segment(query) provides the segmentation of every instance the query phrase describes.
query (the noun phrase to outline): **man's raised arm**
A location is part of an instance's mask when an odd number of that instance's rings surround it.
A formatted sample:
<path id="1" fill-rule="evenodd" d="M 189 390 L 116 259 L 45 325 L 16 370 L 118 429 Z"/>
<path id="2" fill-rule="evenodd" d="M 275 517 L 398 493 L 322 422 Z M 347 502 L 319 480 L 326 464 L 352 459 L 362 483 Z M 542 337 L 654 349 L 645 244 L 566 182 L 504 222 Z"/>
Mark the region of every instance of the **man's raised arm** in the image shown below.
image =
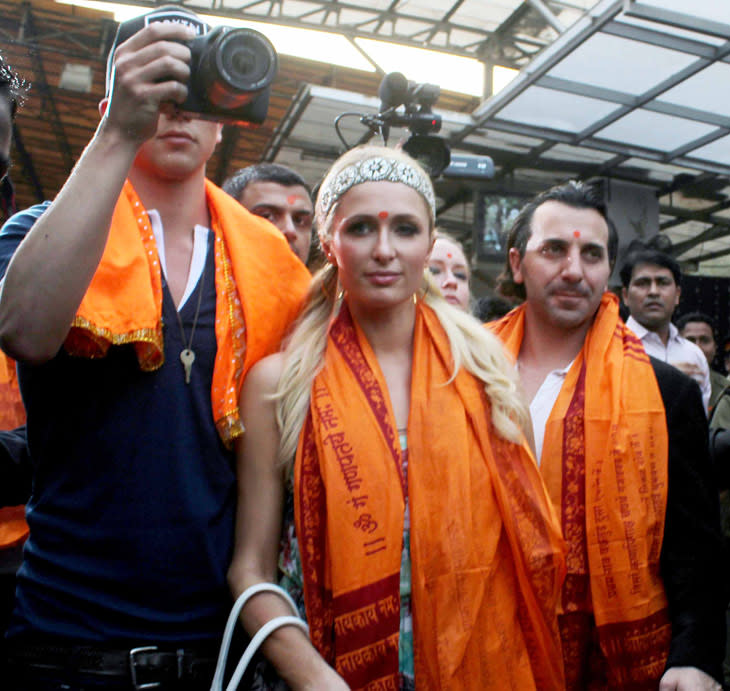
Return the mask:
<path id="1" fill-rule="evenodd" d="M 97 268 L 105 247 L 114 209 L 125 180 L 140 146 L 155 133 L 161 104 L 184 101 L 189 70 L 190 50 L 180 42 L 191 37 L 190 29 L 176 23 L 152 23 L 119 46 L 116 51 L 111 100 L 103 100 L 100 108 L 103 114 L 99 127 L 56 199 L 30 230 L 11 260 L 0 288 L 0 347 L 17 360 L 41 363 L 53 358 L 66 338 L 72 321 Z"/>

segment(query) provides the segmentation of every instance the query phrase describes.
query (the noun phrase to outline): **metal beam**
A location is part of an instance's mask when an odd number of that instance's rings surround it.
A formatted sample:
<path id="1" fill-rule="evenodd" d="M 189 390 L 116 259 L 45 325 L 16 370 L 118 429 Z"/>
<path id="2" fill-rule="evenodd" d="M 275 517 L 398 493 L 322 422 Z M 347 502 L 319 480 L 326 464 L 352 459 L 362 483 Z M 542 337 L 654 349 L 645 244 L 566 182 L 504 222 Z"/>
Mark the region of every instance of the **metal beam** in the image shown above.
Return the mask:
<path id="1" fill-rule="evenodd" d="M 650 111 L 713 125 L 717 127 L 730 127 L 730 117 L 686 106 L 665 102 L 656 101 L 644 102 L 644 97 L 583 83 L 550 76 L 546 76 L 538 80 L 534 85 L 554 90 L 612 103 L 634 109 L 639 107 Z"/>
<path id="2" fill-rule="evenodd" d="M 270 140 L 265 149 L 261 158 L 262 162 L 273 162 L 284 144 L 288 140 L 294 128 L 299 121 L 312 98 L 310 86 L 302 84 L 283 117 L 273 132 Z"/>
<path id="3" fill-rule="evenodd" d="M 541 0 L 527 0 L 532 7 L 537 10 L 546 21 L 558 34 L 562 34 L 565 30 L 565 28 L 559 20 Z"/>
<path id="4" fill-rule="evenodd" d="M 522 93 L 529 86 L 544 76 L 550 69 L 609 21 L 620 11 L 623 0 L 603 0 L 563 33 L 559 39 L 540 54 L 501 92 L 489 98 L 476 108 L 473 114 L 475 122 L 452 134 L 450 140 L 452 144 L 462 141 L 473 132 L 484 126 L 503 108 Z"/>
<path id="5" fill-rule="evenodd" d="M 622 106 L 584 130 L 577 136 L 579 140 L 591 137 L 596 133 L 632 111 L 645 105 L 661 94 L 675 86 L 680 82 L 692 76 L 708 66 L 712 62 L 703 58 L 699 58 L 691 64 L 653 87 L 639 96 L 631 106 Z M 730 44 L 725 44 L 719 53 L 726 55 L 730 52 Z"/>
<path id="6" fill-rule="evenodd" d="M 664 205 L 659 205 L 659 213 L 673 216 L 683 222 L 694 221 L 709 223 L 719 226 L 730 228 L 730 218 L 716 217 L 711 214 L 730 207 L 730 202 L 722 202 L 722 203 L 704 210 L 692 210 L 679 207 Z"/>
<path id="7" fill-rule="evenodd" d="M 707 241 L 715 240 L 730 234 L 730 227 L 718 225 L 714 225 L 690 239 L 677 243 L 673 244 L 672 249 L 672 255 L 678 256 Z"/>
<path id="8" fill-rule="evenodd" d="M 675 149 L 667 154 L 667 160 L 672 161 L 685 155 L 694 150 L 707 145 L 725 136 L 730 133 L 729 127 L 721 127 L 710 133 L 687 143 Z"/>
<path id="9" fill-rule="evenodd" d="M 728 249 L 720 250 L 704 254 L 697 257 L 693 257 L 687 260 L 696 264 L 718 258 L 730 255 L 730 247 L 726 248 Z"/>
<path id="10" fill-rule="evenodd" d="M 37 202 L 39 203 L 46 200 L 46 195 L 34 165 L 32 157 L 26 149 L 21 133 L 15 121 L 13 124 L 13 138 L 15 153 L 20 159 L 24 175 L 29 182 L 34 190 Z"/>
<path id="11" fill-rule="evenodd" d="M 24 9 L 21 24 L 21 30 L 24 36 L 29 36 L 34 45 L 29 51 L 36 77 L 35 85 L 42 96 L 44 104 L 50 116 L 49 121 L 65 166 L 67 174 L 70 174 L 74 164 L 74 158 L 68 140 L 64 131 L 54 97 L 47 80 L 43 62 L 40 55 L 40 47 L 36 42 L 36 34 L 34 25 L 33 12 L 30 3 L 24 3 Z"/>
<path id="12" fill-rule="evenodd" d="M 715 59 L 715 47 L 702 42 L 644 27 L 613 20 L 602 27 L 602 32 L 619 37 L 694 55 L 708 59 Z"/>
<path id="13" fill-rule="evenodd" d="M 673 11 L 634 0 L 627 0 L 624 9 L 625 15 L 664 24 L 678 28 L 730 39 L 730 24 L 706 19 L 687 13 Z"/>

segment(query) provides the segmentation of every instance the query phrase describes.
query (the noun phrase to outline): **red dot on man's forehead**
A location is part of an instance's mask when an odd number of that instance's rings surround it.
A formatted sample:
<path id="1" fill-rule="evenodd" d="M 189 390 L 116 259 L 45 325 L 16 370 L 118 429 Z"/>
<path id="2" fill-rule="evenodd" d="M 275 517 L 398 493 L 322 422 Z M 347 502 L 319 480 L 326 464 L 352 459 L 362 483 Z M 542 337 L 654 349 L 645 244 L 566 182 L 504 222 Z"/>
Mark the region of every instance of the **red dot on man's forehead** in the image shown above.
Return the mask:
<path id="1" fill-rule="evenodd" d="M 580 232 L 579 230 L 575 230 L 574 229 L 573 234 L 575 238 L 580 238 L 581 233 Z"/>
<path id="2" fill-rule="evenodd" d="M 382 211 L 378 213 L 378 217 L 382 219 L 387 219 L 388 217 L 388 212 L 386 211 Z"/>
<path id="3" fill-rule="evenodd" d="M 295 203 L 299 198 L 299 196 L 295 194 L 291 194 L 293 195 L 288 196 L 287 201 L 290 205 Z"/>
<path id="4" fill-rule="evenodd" d="M 451 259 L 453 255 L 449 252 L 448 254 L 447 252 L 447 258 Z"/>

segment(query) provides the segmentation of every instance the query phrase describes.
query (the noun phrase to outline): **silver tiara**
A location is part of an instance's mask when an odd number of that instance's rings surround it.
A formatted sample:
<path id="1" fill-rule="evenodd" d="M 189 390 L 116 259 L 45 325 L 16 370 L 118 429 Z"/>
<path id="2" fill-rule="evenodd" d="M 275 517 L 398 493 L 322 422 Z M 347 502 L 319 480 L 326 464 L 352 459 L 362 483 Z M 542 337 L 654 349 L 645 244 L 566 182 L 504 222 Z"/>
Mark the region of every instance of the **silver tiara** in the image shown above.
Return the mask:
<path id="1" fill-rule="evenodd" d="M 327 218 L 333 206 L 349 189 L 364 182 L 379 181 L 399 182 L 407 185 L 417 191 L 428 203 L 433 219 L 435 215 L 435 199 L 432 185 L 429 179 L 423 172 L 406 161 L 393 158 L 387 158 L 379 155 L 374 157 L 358 161 L 344 168 L 335 175 L 325 179 L 318 201 L 318 218 L 321 225 Z"/>

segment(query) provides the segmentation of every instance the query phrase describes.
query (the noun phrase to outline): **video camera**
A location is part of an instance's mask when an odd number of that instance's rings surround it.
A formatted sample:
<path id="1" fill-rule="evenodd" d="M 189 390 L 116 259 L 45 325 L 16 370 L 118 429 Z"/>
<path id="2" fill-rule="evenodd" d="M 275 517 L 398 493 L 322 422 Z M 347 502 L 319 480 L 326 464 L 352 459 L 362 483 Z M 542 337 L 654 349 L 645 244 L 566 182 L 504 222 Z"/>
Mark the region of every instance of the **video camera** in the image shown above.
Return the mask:
<path id="1" fill-rule="evenodd" d="M 443 137 L 435 136 L 441 129 L 442 116 L 431 110 L 441 94 L 439 85 L 409 81 L 402 73 L 394 72 L 386 75 L 381 82 L 378 93 L 381 103 L 379 112 L 375 115 L 362 115 L 360 120 L 369 130 L 358 143 L 365 143 L 376 133 L 380 133 L 386 145 L 391 127 L 406 127 L 412 134 L 401 148 L 420 163 L 433 179 L 440 176 L 478 181 L 494 177 L 494 164 L 491 157 L 457 153 L 452 154 L 449 146 Z"/>
<path id="2" fill-rule="evenodd" d="M 432 177 L 438 177 L 449 164 L 450 158 L 450 149 L 443 139 L 430 134 L 440 132 L 442 121 L 441 116 L 432 112 L 432 108 L 440 95 L 440 86 L 431 84 L 421 84 L 407 80 L 402 73 L 394 72 L 386 75 L 381 82 L 378 93 L 381 103 L 380 112 L 374 116 L 362 116 L 361 121 L 369 127 L 371 132 L 379 131 L 387 144 L 391 126 L 404 127 L 410 130 L 412 135 L 403 146 L 403 150 L 420 163 Z M 397 110 L 403 105 L 403 111 Z"/>

